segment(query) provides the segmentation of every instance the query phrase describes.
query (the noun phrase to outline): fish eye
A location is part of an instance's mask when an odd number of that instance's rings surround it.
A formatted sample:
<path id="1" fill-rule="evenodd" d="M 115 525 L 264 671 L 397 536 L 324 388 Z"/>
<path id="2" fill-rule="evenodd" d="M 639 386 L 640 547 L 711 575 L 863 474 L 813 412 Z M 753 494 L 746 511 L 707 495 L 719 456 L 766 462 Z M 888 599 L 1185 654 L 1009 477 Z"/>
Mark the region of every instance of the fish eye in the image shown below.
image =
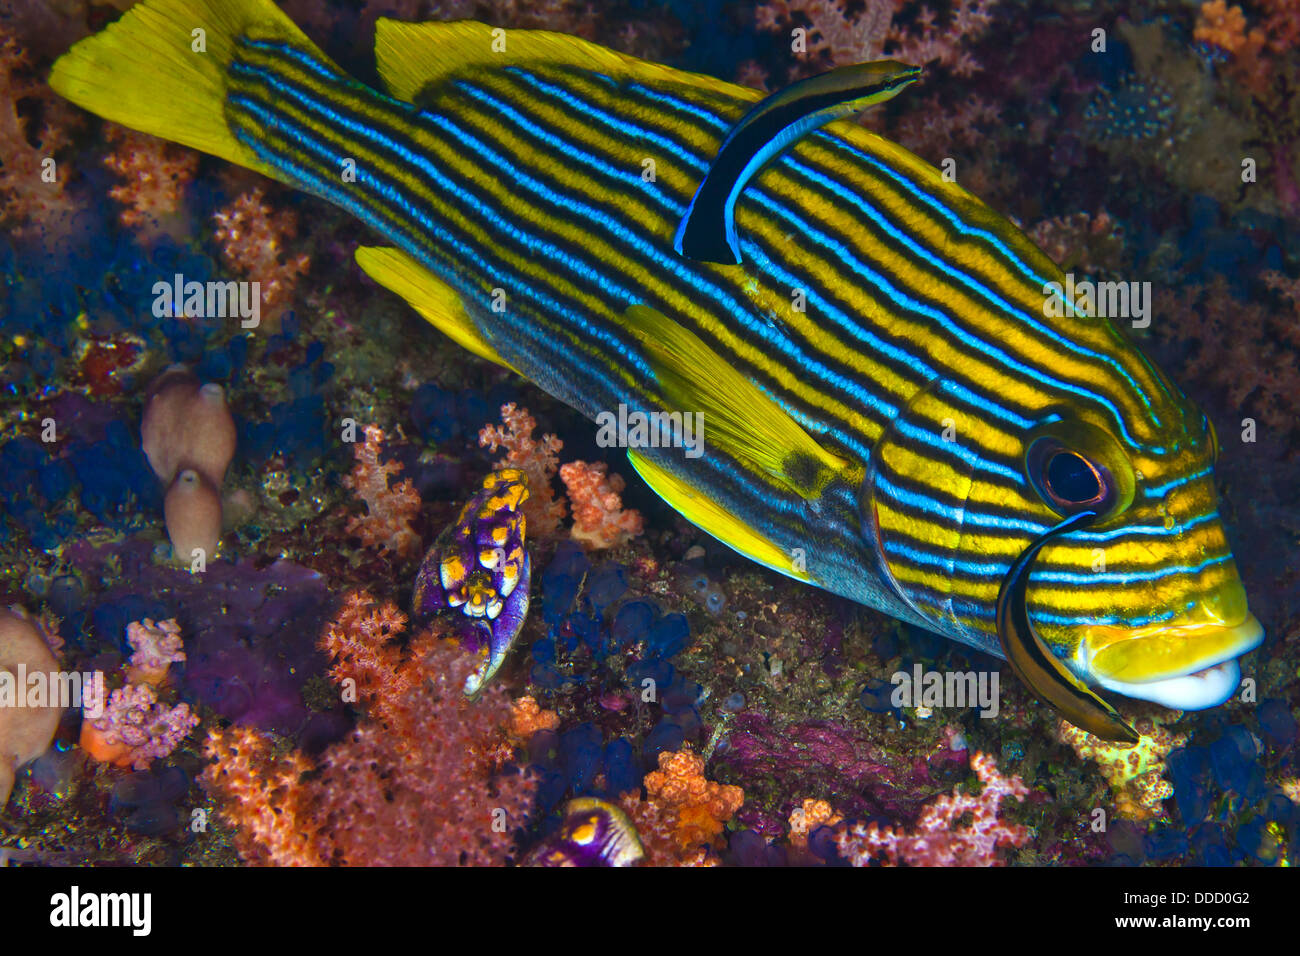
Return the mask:
<path id="1" fill-rule="evenodd" d="M 1056 438 L 1044 437 L 1034 442 L 1030 449 L 1027 462 L 1029 475 L 1032 483 L 1042 499 L 1058 513 L 1066 516 L 1089 510 L 1101 515 L 1110 510 L 1117 496 L 1115 483 L 1108 469 L 1081 452 L 1066 446 Z"/>

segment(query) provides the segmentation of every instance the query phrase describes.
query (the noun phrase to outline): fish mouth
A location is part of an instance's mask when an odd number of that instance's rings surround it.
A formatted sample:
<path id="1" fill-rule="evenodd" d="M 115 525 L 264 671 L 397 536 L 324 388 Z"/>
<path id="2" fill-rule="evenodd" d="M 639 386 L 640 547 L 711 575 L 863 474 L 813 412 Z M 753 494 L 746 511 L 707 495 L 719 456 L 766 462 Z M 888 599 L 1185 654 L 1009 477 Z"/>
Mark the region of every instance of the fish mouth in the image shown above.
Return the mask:
<path id="1" fill-rule="evenodd" d="M 1207 616 L 1136 629 L 1101 626 L 1090 628 L 1081 644 L 1088 672 L 1101 687 L 1131 697 L 1182 710 L 1203 709 L 1221 704 L 1235 691 L 1241 678 L 1237 658 L 1261 645 L 1265 635 L 1261 624 L 1252 614 L 1244 613 L 1239 620 L 1230 623 Z"/>

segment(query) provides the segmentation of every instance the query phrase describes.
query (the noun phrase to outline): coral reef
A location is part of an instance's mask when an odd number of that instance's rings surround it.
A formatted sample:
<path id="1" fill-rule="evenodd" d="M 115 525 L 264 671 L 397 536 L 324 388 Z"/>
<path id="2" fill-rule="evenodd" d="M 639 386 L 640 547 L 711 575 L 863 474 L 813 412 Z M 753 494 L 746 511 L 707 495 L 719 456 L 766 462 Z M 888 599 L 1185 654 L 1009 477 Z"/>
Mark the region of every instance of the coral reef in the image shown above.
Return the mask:
<path id="1" fill-rule="evenodd" d="M 1064 271 L 1153 285 L 1152 326 L 1131 332 L 1215 424 L 1222 449 L 1215 480 L 1240 570 L 1268 640 L 1242 665 L 1259 698 L 1175 716 L 1137 706 L 1143 744 L 1121 753 L 1064 727 L 1003 670 L 999 717 L 893 705 L 889 675 L 914 668 L 997 673 L 998 661 L 756 567 L 678 516 L 593 437 L 591 422 L 510 371 L 468 355 L 354 267 L 355 246 L 375 241 L 365 225 L 320 201 L 70 108 L 43 84 L 52 60 L 131 0 L 19 0 L 0 17 L 0 603 L 31 607 L 27 619 L 0 612 L 0 664 L 11 631 L 41 668 L 109 674 L 100 715 L 0 709 L 0 861 L 18 865 L 229 865 L 535 864 L 1295 866 L 1300 859 L 1300 572 L 1295 561 L 1300 329 L 1300 14 L 1294 0 L 1122 6 L 1102 11 L 1060 0 L 1025 8 L 979 0 L 759 0 L 755 3 L 540 0 L 288 0 L 282 4 L 331 58 L 359 77 L 373 68 L 374 19 L 468 18 L 575 34 L 669 65 L 771 89 L 836 66 L 888 55 L 926 65 L 924 81 L 863 116 L 862 124 L 952 172 L 959 184 L 1018 222 Z M 525 473 L 528 568 L 513 593 L 532 602 L 490 684 L 468 699 L 485 648 L 455 626 L 476 594 L 492 605 L 482 578 L 441 574 L 449 556 L 488 573 L 481 540 L 514 520 L 489 504 L 494 467 Z M 161 310 L 151 288 L 180 274 L 193 283 L 258 281 L 262 322 L 250 328 L 184 297 Z M 200 576 L 170 560 L 158 518 L 163 514 L 175 551 L 225 549 Z M 466 601 L 425 621 L 420 597 L 434 588 Z M 439 532 L 469 529 L 456 548 L 439 548 Z M 190 826 L 194 810 L 212 812 L 207 830 Z M 1107 810 L 1106 833 L 1090 826 L 1096 808 Z"/>
<path id="2" fill-rule="evenodd" d="M 227 820 L 240 831 L 240 854 L 249 862 L 283 865 L 477 865 L 505 862 L 514 853 L 514 834 L 528 820 L 535 781 L 515 768 L 498 764 L 501 738 L 513 720 L 510 700 L 500 688 L 488 688 L 473 702 L 461 690 L 475 663 L 453 644 L 428 632 L 415 636 L 404 650 L 396 643 L 405 619 L 391 604 L 376 605 L 367 594 L 351 594 L 322 637 L 322 645 L 335 661 L 330 673 L 344 694 L 366 710 L 366 716 L 344 740 L 330 746 L 315 762 L 299 753 L 283 756 L 269 737 L 236 728 L 210 730 L 207 752 L 213 761 L 202 778 Z"/>

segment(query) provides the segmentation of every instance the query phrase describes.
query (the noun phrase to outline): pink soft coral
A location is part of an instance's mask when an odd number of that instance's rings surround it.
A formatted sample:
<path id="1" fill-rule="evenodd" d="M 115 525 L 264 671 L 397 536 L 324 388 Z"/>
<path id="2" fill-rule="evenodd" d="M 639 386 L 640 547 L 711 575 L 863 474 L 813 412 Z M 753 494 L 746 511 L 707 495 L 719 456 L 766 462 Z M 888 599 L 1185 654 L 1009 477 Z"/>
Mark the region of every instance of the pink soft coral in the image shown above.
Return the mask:
<path id="1" fill-rule="evenodd" d="M 156 759 L 169 756 L 200 721 L 183 702 L 171 708 L 158 702 L 157 692 L 147 684 L 129 684 L 111 693 L 106 703 L 102 698 L 102 687 L 90 689 L 85 705 L 87 713 L 101 712 L 100 716 L 83 719 L 81 746 L 95 758 L 119 766 L 130 766 L 137 770 L 145 770 Z"/>
<path id="2" fill-rule="evenodd" d="M 888 56 L 919 65 L 936 61 L 957 75 L 968 76 L 980 68 L 967 47 L 986 32 L 992 20 L 990 10 L 998 0 L 954 0 L 942 27 L 936 26 L 938 18 L 929 6 L 918 7 L 913 28 L 901 30 L 894 20 L 905 4 L 899 0 L 866 0 L 865 6 L 851 7 L 839 0 L 769 0 L 755 11 L 758 29 L 784 32 L 808 23 L 807 51 L 809 64 L 802 72 L 812 73 L 819 58 L 839 67 Z"/>
<path id="3" fill-rule="evenodd" d="M 344 485 L 354 491 L 366 504 L 367 514 L 349 519 L 347 533 L 359 536 L 364 544 L 390 550 L 400 557 L 408 557 L 417 551 L 421 540 L 409 523 L 419 513 L 422 503 L 418 493 L 408 478 L 390 486 L 389 477 L 401 472 L 401 465 L 379 461 L 385 432 L 377 426 L 369 425 L 364 428 L 365 441 L 354 448 L 356 463 L 350 475 L 343 479 Z"/>
<path id="4" fill-rule="evenodd" d="M 971 766 L 984 786 L 979 795 L 965 794 L 955 790 L 952 794 L 938 797 L 924 808 L 914 830 L 909 832 L 898 828 L 841 824 L 837 827 L 836 842 L 843 857 L 859 867 L 878 860 L 888 865 L 939 866 L 995 866 L 1001 863 L 996 851 L 1001 846 L 1021 846 L 1028 838 L 1028 828 L 1000 820 L 998 815 L 1003 799 L 1011 795 L 1021 802 L 1029 791 L 1017 775 L 1009 778 L 1000 775 L 995 759 L 978 751 L 971 757 Z"/>
<path id="5" fill-rule="evenodd" d="M 936 62 L 959 76 L 969 76 L 981 69 L 969 50 L 969 46 L 982 37 L 992 22 L 991 10 L 998 0 L 954 0 L 951 10 L 942 27 L 936 27 L 937 16 L 929 6 L 922 5 L 916 19 L 916 26 L 907 31 L 892 27 L 888 36 L 891 42 L 890 55 L 904 62 L 920 65 Z"/>

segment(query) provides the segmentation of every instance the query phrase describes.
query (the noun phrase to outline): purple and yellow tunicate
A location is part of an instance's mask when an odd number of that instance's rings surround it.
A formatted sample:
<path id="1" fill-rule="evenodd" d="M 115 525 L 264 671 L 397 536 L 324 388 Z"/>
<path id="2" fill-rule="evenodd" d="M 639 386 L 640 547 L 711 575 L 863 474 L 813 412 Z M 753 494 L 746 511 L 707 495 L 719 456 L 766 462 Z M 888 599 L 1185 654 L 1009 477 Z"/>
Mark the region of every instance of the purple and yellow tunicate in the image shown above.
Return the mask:
<path id="1" fill-rule="evenodd" d="M 530 559 L 525 547 L 526 521 L 520 507 L 529 495 L 526 475 L 519 469 L 501 469 L 486 476 L 480 489 L 462 509 L 456 521 L 443 531 L 426 555 L 415 581 L 411 616 L 420 621 L 443 611 L 454 624 L 456 635 L 467 650 L 485 657 L 482 666 L 466 680 L 465 692 L 473 696 L 499 669 L 523 624 L 529 605 Z"/>
<path id="2" fill-rule="evenodd" d="M 625 812 L 616 805 L 597 798 L 576 798 L 564 807 L 564 818 L 558 831 L 529 854 L 525 865 L 540 867 L 629 867 L 641 861 L 645 855 L 637 830 Z"/>

